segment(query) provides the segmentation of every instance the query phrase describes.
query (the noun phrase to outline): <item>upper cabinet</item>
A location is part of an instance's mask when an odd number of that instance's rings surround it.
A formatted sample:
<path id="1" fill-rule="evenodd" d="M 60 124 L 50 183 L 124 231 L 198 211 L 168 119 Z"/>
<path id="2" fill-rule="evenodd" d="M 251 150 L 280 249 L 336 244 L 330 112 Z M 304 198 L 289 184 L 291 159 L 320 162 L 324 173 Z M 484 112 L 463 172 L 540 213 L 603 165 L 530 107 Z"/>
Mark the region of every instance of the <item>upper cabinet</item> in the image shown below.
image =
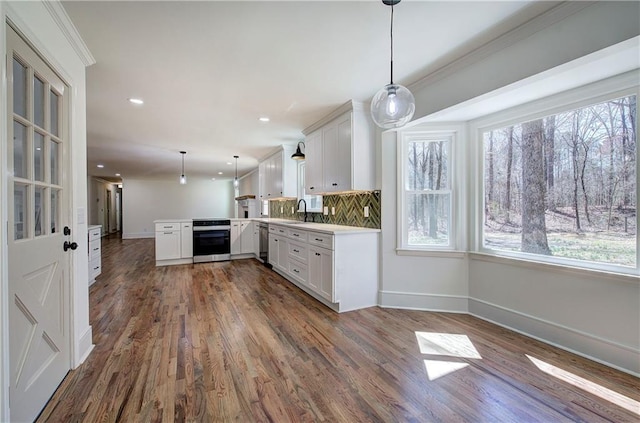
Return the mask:
<path id="1" fill-rule="evenodd" d="M 375 130 L 366 104 L 349 101 L 323 119 L 303 131 L 306 136 L 305 141 L 306 171 L 305 176 L 305 190 L 310 194 L 320 194 L 349 191 L 375 190 L 375 155 L 374 140 Z"/>
<path id="2" fill-rule="evenodd" d="M 297 192 L 296 162 L 289 157 L 293 154 L 294 147 L 288 146 L 281 146 L 278 151 L 260 163 L 259 170 L 260 200 L 267 200 L 283 198 L 296 198 Z"/>

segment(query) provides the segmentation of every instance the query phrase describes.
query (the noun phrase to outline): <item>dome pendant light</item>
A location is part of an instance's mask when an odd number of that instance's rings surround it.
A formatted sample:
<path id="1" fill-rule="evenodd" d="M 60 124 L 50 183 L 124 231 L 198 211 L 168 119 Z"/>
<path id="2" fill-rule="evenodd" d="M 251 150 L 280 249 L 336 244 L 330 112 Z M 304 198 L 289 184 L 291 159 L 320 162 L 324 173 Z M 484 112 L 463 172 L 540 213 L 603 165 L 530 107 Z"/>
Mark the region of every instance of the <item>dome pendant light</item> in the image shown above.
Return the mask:
<path id="1" fill-rule="evenodd" d="M 393 83 L 393 6 L 399 3 L 401 0 L 381 0 L 384 4 L 391 7 L 391 18 L 390 37 L 391 45 L 390 76 L 390 83 L 377 92 L 371 103 L 371 114 L 375 124 L 382 128 L 387 129 L 402 127 L 411 120 L 415 111 L 415 100 L 412 94 L 408 89 L 401 85 Z"/>
<path id="2" fill-rule="evenodd" d="M 187 181 L 184 170 L 184 157 L 186 153 L 186 151 L 180 151 L 180 153 L 182 156 L 182 172 L 179 181 L 181 185 L 185 185 L 187 182 Z"/>
<path id="3" fill-rule="evenodd" d="M 234 157 L 236 162 L 235 165 L 235 170 L 234 187 L 237 188 L 238 188 L 239 184 L 237 166 L 239 156 L 235 155 L 232 157 Z"/>
<path id="4" fill-rule="evenodd" d="M 304 142 L 300 141 L 297 146 L 296 152 L 292 154 L 291 158 L 295 160 L 305 160 L 305 155 L 302 151 L 300 147 L 301 145 L 305 146 Z"/>

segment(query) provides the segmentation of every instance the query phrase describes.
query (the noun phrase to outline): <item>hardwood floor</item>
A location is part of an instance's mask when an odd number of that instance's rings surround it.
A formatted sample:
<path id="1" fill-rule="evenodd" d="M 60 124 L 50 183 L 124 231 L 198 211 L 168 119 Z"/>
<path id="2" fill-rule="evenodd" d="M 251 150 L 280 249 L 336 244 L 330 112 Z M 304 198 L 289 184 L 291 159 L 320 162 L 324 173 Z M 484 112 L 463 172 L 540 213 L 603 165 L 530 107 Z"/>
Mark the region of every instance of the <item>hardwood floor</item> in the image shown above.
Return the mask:
<path id="1" fill-rule="evenodd" d="M 153 240 L 123 240 L 103 238 L 103 272 L 90 289 L 90 315 L 96 347 L 84 364 L 69 373 L 37 421 L 46 422 L 171 422 L 175 421 L 216 422 L 547 422 L 578 421 L 638 422 L 640 418 L 640 380 L 630 376 L 467 315 L 374 308 L 342 314 L 334 313 L 256 261 L 248 260 L 155 268 Z M 599 396 L 611 397 L 617 404 Z"/>

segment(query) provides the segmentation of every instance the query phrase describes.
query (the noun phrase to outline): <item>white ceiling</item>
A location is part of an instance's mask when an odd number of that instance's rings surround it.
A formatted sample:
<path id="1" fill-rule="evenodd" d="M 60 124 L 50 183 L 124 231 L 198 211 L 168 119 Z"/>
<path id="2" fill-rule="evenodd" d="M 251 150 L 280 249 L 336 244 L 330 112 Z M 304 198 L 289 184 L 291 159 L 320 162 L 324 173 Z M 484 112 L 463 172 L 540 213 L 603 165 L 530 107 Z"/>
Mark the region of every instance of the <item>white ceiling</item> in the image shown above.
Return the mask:
<path id="1" fill-rule="evenodd" d="M 73 1 L 62 3 L 97 62 L 87 69 L 88 170 L 90 175 L 109 178 L 120 172 L 123 178 L 178 178 L 181 165 L 180 150 L 186 150 L 185 164 L 187 177 L 233 178 L 235 168 L 234 155 L 241 156 L 238 162 L 239 176 L 249 172 L 272 150 L 280 144 L 294 144 L 303 138 L 302 130 L 348 100 L 368 101 L 389 79 L 389 8 L 378 1 L 283 1 L 201 1 L 195 2 L 173 1 Z M 394 37 L 395 81 L 408 86 L 446 64 L 557 4 L 553 2 L 501 1 L 405 1 L 395 7 Z M 143 98 L 146 104 L 136 107 L 126 100 L 131 97 Z M 257 119 L 267 115 L 272 121 L 264 124 Z"/>

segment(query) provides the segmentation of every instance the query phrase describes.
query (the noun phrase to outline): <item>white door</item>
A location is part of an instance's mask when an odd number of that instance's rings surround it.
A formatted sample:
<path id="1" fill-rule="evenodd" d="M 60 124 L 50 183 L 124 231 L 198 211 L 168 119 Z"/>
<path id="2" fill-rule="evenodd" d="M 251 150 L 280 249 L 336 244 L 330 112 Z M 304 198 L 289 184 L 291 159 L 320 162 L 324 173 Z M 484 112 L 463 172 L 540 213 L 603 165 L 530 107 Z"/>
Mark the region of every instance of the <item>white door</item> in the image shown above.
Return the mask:
<path id="1" fill-rule="evenodd" d="M 74 238 L 63 235 L 63 226 L 68 220 L 68 189 L 65 174 L 68 150 L 65 93 L 65 85 L 39 57 L 11 28 L 7 27 L 8 93 L 8 127 L 9 203 L 8 262 L 9 284 L 10 408 L 11 421 L 32 421 L 40 412 L 70 368 L 70 339 L 69 304 L 70 281 L 69 268 L 71 250 L 63 251 L 63 243 Z"/>

